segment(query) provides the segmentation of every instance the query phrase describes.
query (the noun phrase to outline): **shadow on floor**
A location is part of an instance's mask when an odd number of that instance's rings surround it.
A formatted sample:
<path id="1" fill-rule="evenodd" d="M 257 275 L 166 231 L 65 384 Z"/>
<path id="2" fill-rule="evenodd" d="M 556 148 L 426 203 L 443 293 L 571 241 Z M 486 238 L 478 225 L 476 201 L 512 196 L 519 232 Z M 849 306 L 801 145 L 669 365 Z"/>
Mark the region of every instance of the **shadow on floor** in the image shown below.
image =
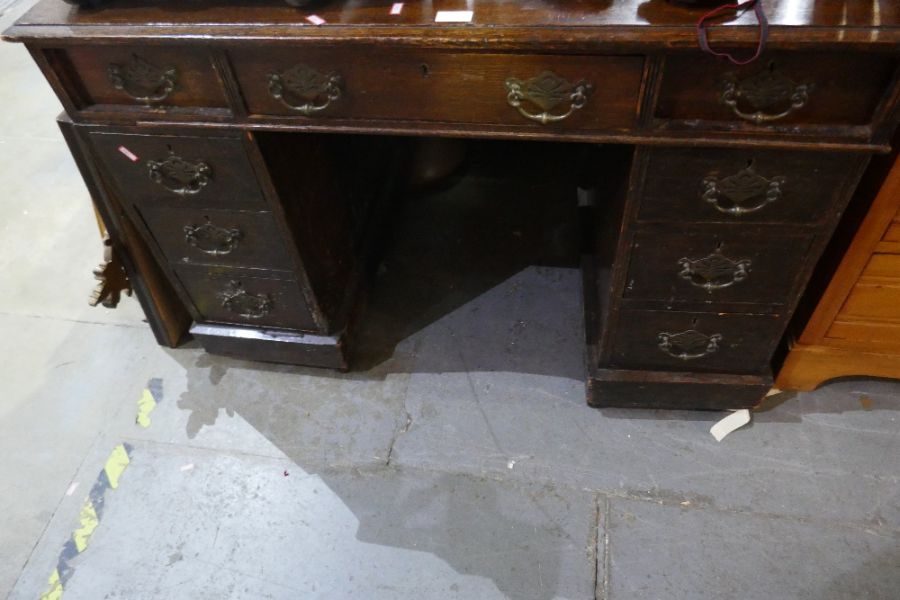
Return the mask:
<path id="1" fill-rule="evenodd" d="M 571 522 L 568 529 L 555 523 L 567 514 L 566 500 L 547 485 L 503 484 L 474 475 L 400 469 L 370 462 L 348 472 L 346 453 L 361 456 L 369 443 L 377 447 L 380 424 L 368 421 L 374 413 L 394 407 L 402 414 L 403 389 L 391 386 L 390 380 L 409 378 L 408 374 L 377 373 L 323 373 L 317 369 L 311 379 L 302 378 L 303 393 L 283 389 L 286 381 L 303 375 L 297 367 L 270 365 L 260 368 L 257 364 L 203 355 L 193 364 L 184 361 L 188 388 L 177 401 L 177 407 L 190 412 L 186 429 L 189 439 L 226 416 L 239 416 L 288 457 L 304 473 L 317 475 L 359 521 L 354 538 L 364 543 L 431 554 L 448 564 L 458 574 L 489 579 L 506 598 L 541 600 L 583 597 L 561 592 L 567 587 L 589 585 L 592 560 L 591 549 L 573 540 Z M 591 510 L 577 525 L 585 539 L 593 536 L 597 526 Z M 580 577 L 566 582 L 573 566 L 562 564 L 562 557 L 575 555 L 584 567 Z M 395 432 L 379 439 L 386 443 L 404 430 L 402 421 Z M 349 401 L 344 395 L 367 399 L 366 408 Z M 311 447 L 321 449 L 321 456 L 311 457 Z M 381 447 L 378 454 L 390 456 L 390 448 Z M 332 431 L 327 423 L 344 423 Z M 252 375 L 244 376 L 243 370 L 252 370 Z"/>
<path id="2" fill-rule="evenodd" d="M 462 170 L 435 188 L 408 192 L 392 221 L 390 239 L 372 283 L 355 342 L 354 370 L 364 373 L 391 358 L 400 342 L 533 266 L 579 268 L 581 246 L 575 181 L 580 181 L 593 153 L 588 146 L 573 144 L 483 142 L 470 144 Z M 548 373 L 554 362 L 545 360 L 546 352 L 540 352 L 511 366 L 502 354 L 480 354 L 479 363 L 466 365 L 470 370 L 511 371 L 572 376 L 578 372 Z M 485 331 L 496 331 L 495 325 L 509 321 L 509 311 L 493 303 L 488 311 L 476 316 Z M 549 296 L 544 311 L 560 310 Z M 580 303 L 580 288 L 566 291 L 577 294 Z M 429 365 L 419 364 L 427 372 Z"/>
<path id="3" fill-rule="evenodd" d="M 471 475 L 429 473 L 403 480 L 403 470 L 386 469 L 394 441 L 410 423 L 385 421 L 380 413 L 403 414 L 406 385 L 412 376 L 451 373 L 506 372 L 583 381 L 578 229 L 574 190 L 559 185 L 560 172 L 570 178 L 579 163 L 576 151 L 548 168 L 547 152 L 531 153 L 529 144 L 485 144 L 470 153 L 466 179 L 457 179 L 438 189 L 409 197 L 395 225 L 397 231 L 375 280 L 358 341 L 357 371 L 346 373 L 281 365 L 265 365 L 207 355 L 189 359 L 175 350 L 171 355 L 187 369 L 187 388 L 176 405 L 190 414 L 186 432 L 190 438 L 225 414 L 240 416 L 307 473 L 317 473 L 359 520 L 356 538 L 367 543 L 433 553 L 460 573 L 488 578 L 508 597 L 547 600 L 556 597 L 567 570 L 558 558 L 571 551 L 572 539 L 548 517 L 538 529 L 533 518 L 509 510 L 509 499 Z M 722 413 L 604 409 L 603 417 L 632 421 L 638 419 L 716 421 Z M 771 409 L 759 413 L 759 421 L 791 422 L 796 416 L 773 407 L 791 395 L 770 398 Z M 358 477 L 329 471 L 330 466 L 352 463 L 346 456 L 365 456 L 369 462 Z M 815 411 L 865 410 L 864 405 L 847 406 L 847 396 L 835 397 L 833 406 L 820 400 Z M 546 501 L 532 488 L 530 509 L 540 515 Z M 508 174 L 520 171 L 529 177 L 492 178 L 499 165 Z M 339 431 L 322 425 L 330 421 L 342 424 Z M 535 564 L 535 549 L 541 549 L 541 561 Z M 594 560 L 587 551 L 580 560 Z M 310 457 L 310 447 L 322 453 Z M 434 387 L 444 384 L 435 376 Z"/>
<path id="4" fill-rule="evenodd" d="M 541 527 L 509 507 L 510 499 L 471 475 L 431 474 L 428 486 L 398 482 L 389 474 L 362 478 L 330 473 L 321 466 L 341 462 L 340 451 L 311 461 L 299 432 L 314 430 L 303 418 L 328 419 L 305 411 L 302 404 L 312 397 L 317 414 L 325 401 L 337 420 L 347 421 L 346 411 L 366 410 L 340 396 L 344 393 L 379 403 L 386 395 L 386 409 L 402 414 L 402 390 L 394 387 L 414 374 L 466 372 L 510 372 L 580 381 L 584 379 L 580 276 L 578 269 L 581 252 L 575 182 L 586 148 L 576 145 L 487 143 L 472 146 L 462 176 L 456 176 L 439 187 L 408 195 L 393 224 L 394 231 L 373 283 L 356 343 L 355 371 L 347 373 L 291 366 L 253 363 L 203 354 L 189 365 L 178 350 L 170 354 L 187 368 L 188 389 L 176 404 L 190 413 L 186 431 L 190 438 L 225 415 L 239 415 L 308 473 L 317 473 L 359 519 L 358 539 L 364 542 L 433 553 L 459 573 L 489 578 L 508 597 L 548 600 L 557 596 L 565 569 L 558 562 L 571 538 L 550 520 Z M 285 377 L 298 376 L 304 386 L 295 403 L 270 398 L 262 382 L 269 376 L 283 382 Z M 334 446 L 364 443 L 372 431 L 336 433 Z M 538 497 L 552 490 L 528 491 L 540 520 L 543 503 L 560 501 Z M 362 414 L 357 419 L 361 428 L 379 429 Z M 252 368 L 253 383 L 237 374 Z M 589 531 L 593 523 L 586 520 L 581 531 Z"/>

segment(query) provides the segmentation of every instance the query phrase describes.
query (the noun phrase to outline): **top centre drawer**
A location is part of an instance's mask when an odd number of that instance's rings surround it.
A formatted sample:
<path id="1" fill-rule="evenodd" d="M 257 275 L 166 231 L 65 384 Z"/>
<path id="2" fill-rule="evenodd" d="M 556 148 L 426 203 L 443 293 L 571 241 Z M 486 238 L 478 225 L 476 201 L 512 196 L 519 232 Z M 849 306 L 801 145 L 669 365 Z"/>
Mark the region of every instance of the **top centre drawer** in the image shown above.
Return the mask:
<path id="1" fill-rule="evenodd" d="M 292 116 L 316 119 L 379 119 L 471 123 L 539 128 L 598 130 L 628 129 L 634 125 L 638 108 L 644 58 L 632 56 L 592 56 L 526 55 L 374 49 L 306 48 L 233 49 L 229 55 L 250 115 Z"/>

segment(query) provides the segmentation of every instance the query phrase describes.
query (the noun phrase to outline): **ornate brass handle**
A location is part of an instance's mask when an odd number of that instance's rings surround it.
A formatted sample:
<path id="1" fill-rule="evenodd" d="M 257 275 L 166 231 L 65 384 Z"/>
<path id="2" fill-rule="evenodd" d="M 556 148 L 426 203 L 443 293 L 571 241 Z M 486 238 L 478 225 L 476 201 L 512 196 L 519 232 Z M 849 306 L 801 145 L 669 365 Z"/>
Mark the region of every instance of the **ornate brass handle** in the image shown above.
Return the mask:
<path id="1" fill-rule="evenodd" d="M 213 225 L 207 216 L 206 223 L 199 225 L 185 225 L 184 230 L 186 243 L 204 253 L 212 255 L 226 255 L 232 252 L 237 248 L 239 241 L 243 236 L 239 228 L 224 228 Z"/>
<path id="2" fill-rule="evenodd" d="M 583 80 L 573 84 L 551 72 L 546 71 L 535 77 L 524 81 L 514 78 L 508 78 L 505 83 L 507 91 L 507 101 L 510 106 L 517 109 L 520 114 L 528 119 L 544 124 L 562 121 L 585 106 L 589 96 L 593 90 L 590 84 Z M 523 101 L 527 101 L 542 110 L 537 113 L 528 111 L 523 105 Z M 551 111 L 568 101 L 568 106 L 564 112 L 555 114 Z"/>
<path id="3" fill-rule="evenodd" d="M 716 352 L 723 337 L 720 333 L 708 335 L 692 329 L 678 333 L 662 332 L 658 334 L 658 347 L 669 356 L 685 361 L 702 358 Z"/>
<path id="4" fill-rule="evenodd" d="M 680 258 L 677 263 L 682 269 L 677 275 L 692 285 L 706 290 L 710 292 L 728 287 L 745 280 L 748 276 L 752 261 L 748 259 L 734 260 L 726 257 L 717 250 L 715 252 L 701 259 Z"/>
<path id="5" fill-rule="evenodd" d="M 175 67 L 158 67 L 134 54 L 126 65 L 112 64 L 108 66 L 109 80 L 115 89 L 122 91 L 136 101 L 149 105 L 160 103 L 167 99 L 174 90 L 177 82 L 177 71 Z"/>
<path id="6" fill-rule="evenodd" d="M 266 294 L 252 294 L 247 292 L 244 288 L 242 283 L 238 281 L 231 281 L 227 287 L 220 295 L 222 302 L 222 306 L 231 312 L 242 317 L 252 319 L 262 318 L 271 313 L 274 307 L 273 301 L 270 295 Z"/>
<path id="7" fill-rule="evenodd" d="M 327 74 L 323 74 L 305 65 L 298 64 L 280 73 L 269 74 L 268 89 L 270 95 L 291 110 L 306 116 L 321 112 L 342 97 L 342 79 L 339 74 L 332 72 Z"/>
<path id="8" fill-rule="evenodd" d="M 198 193 L 212 181 L 212 169 L 206 162 L 202 161 L 191 162 L 175 154 L 170 150 L 169 156 L 160 161 L 148 160 L 146 164 L 148 169 L 148 177 L 155 183 L 160 185 L 170 192 L 180 195 L 192 195 Z"/>
<path id="9" fill-rule="evenodd" d="M 768 179 L 757 174 L 751 161 L 746 168 L 733 175 L 720 179 L 713 175 L 705 177 L 702 184 L 702 199 L 711 204 L 721 212 L 737 216 L 758 211 L 767 205 L 780 199 L 783 193 L 782 188 L 786 182 L 786 177 L 778 176 Z M 727 200 L 729 204 L 722 204 L 723 199 Z"/>
<path id="10" fill-rule="evenodd" d="M 812 86 L 808 84 L 798 84 L 775 70 L 775 63 L 770 63 L 769 68 L 743 80 L 738 80 L 735 74 L 731 73 L 726 77 L 721 98 L 722 103 L 730 108 L 735 115 L 744 120 L 757 124 L 779 120 L 802 108 L 807 104 Z M 751 108 L 753 112 L 745 112 L 739 106 L 742 102 Z"/>

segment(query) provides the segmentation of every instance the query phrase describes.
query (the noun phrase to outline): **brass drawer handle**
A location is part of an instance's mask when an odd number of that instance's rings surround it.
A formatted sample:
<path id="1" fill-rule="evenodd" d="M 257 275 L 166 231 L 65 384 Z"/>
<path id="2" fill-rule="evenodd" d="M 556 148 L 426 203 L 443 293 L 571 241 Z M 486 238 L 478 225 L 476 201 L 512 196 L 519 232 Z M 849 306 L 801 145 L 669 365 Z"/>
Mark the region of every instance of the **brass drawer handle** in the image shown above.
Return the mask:
<path id="1" fill-rule="evenodd" d="M 126 65 L 112 64 L 108 66 L 109 80 L 115 89 L 122 91 L 134 100 L 149 105 L 160 103 L 166 100 L 175 89 L 177 81 L 177 69 L 171 66 L 159 67 L 134 54 Z"/>
<path id="2" fill-rule="evenodd" d="M 732 260 L 717 251 L 701 259 L 680 258 L 677 263 L 682 269 L 677 275 L 694 286 L 711 292 L 715 290 L 726 288 L 745 280 L 748 276 L 752 261 L 748 259 Z"/>
<path id="3" fill-rule="evenodd" d="M 752 160 L 747 167 L 735 174 L 721 179 L 713 175 L 707 176 L 703 181 L 702 190 L 702 197 L 704 201 L 708 202 L 721 212 L 737 216 L 758 211 L 767 205 L 780 199 L 783 193 L 782 188 L 787 181 L 785 177 L 779 176 L 768 179 L 756 174 Z M 722 199 L 727 200 L 730 204 L 723 204 Z"/>
<path id="4" fill-rule="evenodd" d="M 222 302 L 222 306 L 231 312 L 244 318 L 255 319 L 264 317 L 271 313 L 274 307 L 273 301 L 270 295 L 266 294 L 252 294 L 246 291 L 241 282 L 232 280 L 220 295 Z"/>
<path id="5" fill-rule="evenodd" d="M 549 71 L 545 71 L 536 77 L 523 81 L 516 78 L 508 78 L 505 83 L 507 91 L 507 101 L 510 106 L 517 109 L 520 114 L 528 119 L 544 124 L 562 121 L 585 106 L 589 96 L 594 91 L 590 84 L 583 80 L 573 84 Z M 540 108 L 541 112 L 530 112 L 522 106 L 524 100 Z M 552 111 L 568 101 L 568 108 L 562 113 L 553 114 Z"/>
<path id="6" fill-rule="evenodd" d="M 692 329 L 678 333 L 662 332 L 658 334 L 658 347 L 671 357 L 686 361 L 705 357 L 716 352 L 723 337 L 720 333 L 707 335 L 695 330 Z"/>
<path id="7" fill-rule="evenodd" d="M 735 73 L 730 73 L 726 78 L 721 98 L 722 103 L 730 108 L 735 115 L 744 120 L 757 124 L 779 120 L 806 106 L 812 86 L 808 84 L 798 84 L 776 70 L 774 63 L 770 63 L 769 68 L 742 80 L 737 79 Z M 738 105 L 743 104 L 751 108 L 753 112 L 744 112 Z M 769 112 L 785 106 L 783 110 L 776 112 Z"/>
<path id="8" fill-rule="evenodd" d="M 206 162 L 202 161 L 191 162 L 177 155 L 170 150 L 169 156 L 161 161 L 147 160 L 148 176 L 151 181 L 160 185 L 170 192 L 183 196 L 197 194 L 212 181 L 212 169 Z"/>
<path id="9" fill-rule="evenodd" d="M 280 73 L 269 74 L 268 87 L 269 94 L 288 108 L 305 116 L 309 116 L 323 111 L 342 97 L 342 79 L 340 75 L 334 72 L 323 74 L 305 65 L 298 64 Z"/>
<path id="10" fill-rule="evenodd" d="M 237 248 L 239 241 L 243 236 L 239 228 L 224 228 L 213 225 L 210 219 L 206 216 L 206 223 L 199 225 L 185 225 L 184 230 L 186 243 L 204 253 L 217 256 L 230 254 Z"/>

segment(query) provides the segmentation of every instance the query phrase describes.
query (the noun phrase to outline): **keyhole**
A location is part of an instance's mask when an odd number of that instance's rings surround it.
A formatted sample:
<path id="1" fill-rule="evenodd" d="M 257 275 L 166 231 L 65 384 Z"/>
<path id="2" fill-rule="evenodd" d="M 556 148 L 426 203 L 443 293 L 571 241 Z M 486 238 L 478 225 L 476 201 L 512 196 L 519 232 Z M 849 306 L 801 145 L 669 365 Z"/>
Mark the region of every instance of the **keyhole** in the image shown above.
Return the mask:
<path id="1" fill-rule="evenodd" d="M 427 79 L 430 75 L 430 69 L 428 65 L 423 63 L 420 67 L 422 77 Z"/>
<path id="2" fill-rule="evenodd" d="M 698 318 L 693 318 L 691 322 L 691 328 L 695 328 L 696 327 L 698 322 Z"/>

